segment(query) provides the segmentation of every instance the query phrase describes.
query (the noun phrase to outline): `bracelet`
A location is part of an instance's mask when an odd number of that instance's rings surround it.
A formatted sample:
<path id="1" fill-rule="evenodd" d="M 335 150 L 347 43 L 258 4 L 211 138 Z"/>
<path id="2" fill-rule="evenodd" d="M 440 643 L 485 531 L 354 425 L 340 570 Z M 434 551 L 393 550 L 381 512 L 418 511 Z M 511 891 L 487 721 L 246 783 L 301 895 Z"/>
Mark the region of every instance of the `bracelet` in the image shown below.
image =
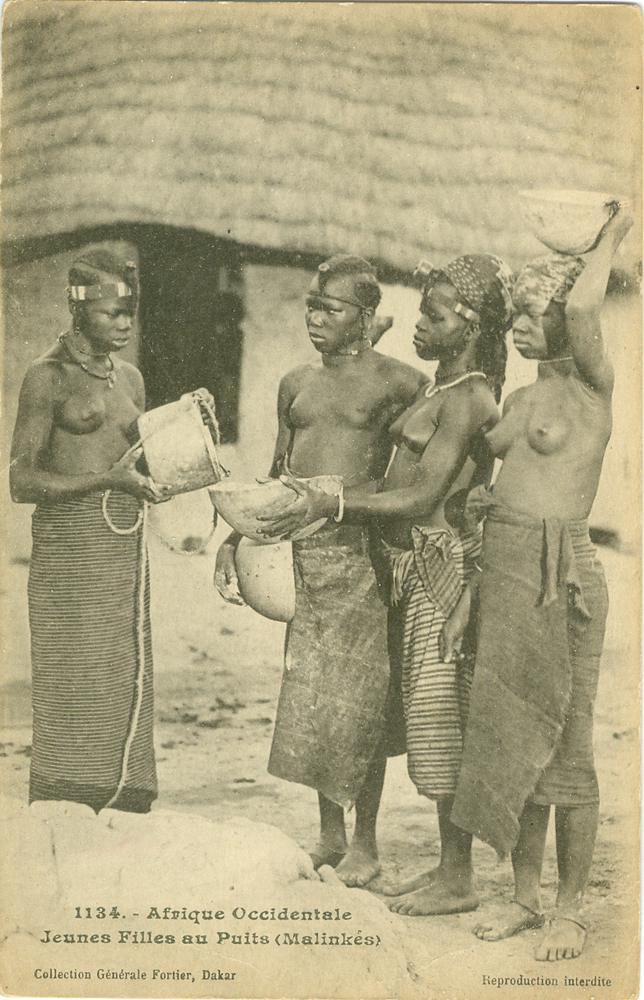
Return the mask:
<path id="1" fill-rule="evenodd" d="M 336 514 L 333 518 L 335 522 L 340 523 L 343 518 L 345 509 L 344 494 L 344 486 L 341 484 L 338 496 L 338 510 Z"/>

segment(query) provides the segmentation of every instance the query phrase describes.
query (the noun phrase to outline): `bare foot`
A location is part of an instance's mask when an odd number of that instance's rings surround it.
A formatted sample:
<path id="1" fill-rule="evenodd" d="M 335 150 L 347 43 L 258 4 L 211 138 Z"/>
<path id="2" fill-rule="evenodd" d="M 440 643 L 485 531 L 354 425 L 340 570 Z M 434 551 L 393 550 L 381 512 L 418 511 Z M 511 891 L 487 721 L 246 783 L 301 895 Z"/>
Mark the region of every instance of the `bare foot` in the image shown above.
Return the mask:
<path id="1" fill-rule="evenodd" d="M 417 916 L 447 914 L 472 911 L 478 907 L 479 903 L 478 897 L 473 891 L 457 892 L 454 887 L 435 879 L 432 884 L 401 896 L 387 904 L 390 910 L 404 915 Z"/>
<path id="2" fill-rule="evenodd" d="M 384 895 L 391 896 L 399 896 L 417 891 L 433 884 L 440 876 L 440 867 L 422 873 L 412 879 L 402 882 L 393 883 L 386 886 L 381 890 Z"/>
<path id="3" fill-rule="evenodd" d="M 327 865 L 335 868 L 342 860 L 346 853 L 346 849 L 342 850 L 337 850 L 323 846 L 320 842 L 310 854 L 314 869 L 316 871 L 321 867 Z"/>
<path id="4" fill-rule="evenodd" d="M 511 936 L 524 930 L 539 927 L 544 923 L 544 914 L 533 910 L 516 901 L 512 901 L 500 908 L 488 918 L 480 922 L 474 929 L 475 936 L 488 941 L 497 941 Z"/>
<path id="5" fill-rule="evenodd" d="M 540 943 L 535 950 L 535 959 L 542 961 L 553 961 L 578 957 L 581 953 L 586 940 L 587 932 L 586 926 L 574 916 L 553 915 L 549 922 L 544 936 Z"/>
<path id="6" fill-rule="evenodd" d="M 350 887 L 360 887 L 365 885 L 378 875 L 381 870 L 381 865 L 376 854 L 352 844 L 344 858 L 336 868 L 336 873 L 343 883 Z"/>

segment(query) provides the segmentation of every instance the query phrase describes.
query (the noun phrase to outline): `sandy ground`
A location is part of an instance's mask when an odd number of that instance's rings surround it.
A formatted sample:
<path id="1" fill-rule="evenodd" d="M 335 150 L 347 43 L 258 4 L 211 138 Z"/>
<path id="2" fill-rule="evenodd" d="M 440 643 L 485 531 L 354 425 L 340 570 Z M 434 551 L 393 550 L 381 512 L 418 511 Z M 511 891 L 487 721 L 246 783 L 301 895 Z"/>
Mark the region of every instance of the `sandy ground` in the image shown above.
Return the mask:
<path id="1" fill-rule="evenodd" d="M 273 778 L 265 773 L 282 665 L 283 626 L 264 620 L 249 609 L 227 605 L 215 594 L 211 581 L 219 530 L 204 554 L 189 558 L 169 551 L 154 536 L 150 537 L 156 689 L 156 742 L 160 792 L 157 806 L 196 813 L 219 820 L 240 816 L 275 824 L 307 849 L 315 844 L 317 803 L 314 791 Z M 587 896 L 587 917 L 592 929 L 582 958 L 559 964 L 559 974 L 608 976 L 625 986 L 610 996 L 627 996 L 637 979 L 638 941 L 639 657 L 638 592 L 638 557 L 601 548 L 611 595 L 611 610 L 596 712 L 595 746 L 602 797 L 600 827 Z M 416 947 L 419 971 L 436 973 L 459 966 L 479 974 L 544 973 L 544 964 L 531 960 L 536 933 L 528 931 L 511 940 L 493 944 L 480 942 L 471 935 L 475 914 L 446 917 L 402 918 Z M 4 576 L 4 589 L 11 597 L 10 627 L 12 656 L 2 686 L 1 781 L 4 792 L 25 798 L 28 779 L 30 724 L 26 614 L 27 559 L 15 555 Z M 418 796 L 406 773 L 404 757 L 390 761 L 378 827 L 384 877 L 407 875 L 434 865 L 438 855 L 438 834 L 434 804 Z M 498 862 L 492 849 L 476 843 L 474 855 L 482 908 L 496 897 L 511 892 L 510 864 Z M 550 830 L 543 879 L 545 906 L 553 904 L 556 881 L 554 841 Z M 176 531 L 176 514 L 164 514 L 166 531 Z M 203 526 L 204 507 L 190 511 Z M 589 995 L 585 990 L 573 990 L 570 995 Z M 379 879 L 368 888 L 378 891 Z"/>

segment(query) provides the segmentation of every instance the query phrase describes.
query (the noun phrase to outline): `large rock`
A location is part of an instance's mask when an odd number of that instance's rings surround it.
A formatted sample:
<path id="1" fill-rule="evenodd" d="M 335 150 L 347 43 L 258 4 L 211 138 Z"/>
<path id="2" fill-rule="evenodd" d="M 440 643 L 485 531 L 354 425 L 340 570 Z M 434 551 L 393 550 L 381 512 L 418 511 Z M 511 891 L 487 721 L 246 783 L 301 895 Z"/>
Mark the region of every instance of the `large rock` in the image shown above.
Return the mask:
<path id="1" fill-rule="evenodd" d="M 2 843 L 8 845 L 2 863 L 3 902 L 0 929 L 2 937 L 1 982 L 4 991 L 48 995 L 278 997 L 414 997 L 421 994 L 407 952 L 403 922 L 368 892 L 346 888 L 330 868 L 316 874 L 306 853 L 275 827 L 243 820 L 218 824 L 197 815 L 159 810 L 143 816 L 106 809 L 97 816 L 88 807 L 70 802 L 39 802 L 29 807 L 13 799 L 0 801 Z M 53 981 L 35 976 L 35 969 L 91 973 L 92 986 L 79 976 Z M 99 979 L 99 969 L 146 974 L 144 979 Z M 186 979 L 159 979 L 161 972 L 185 972 Z M 230 974 L 229 980 L 218 978 L 219 971 Z"/>

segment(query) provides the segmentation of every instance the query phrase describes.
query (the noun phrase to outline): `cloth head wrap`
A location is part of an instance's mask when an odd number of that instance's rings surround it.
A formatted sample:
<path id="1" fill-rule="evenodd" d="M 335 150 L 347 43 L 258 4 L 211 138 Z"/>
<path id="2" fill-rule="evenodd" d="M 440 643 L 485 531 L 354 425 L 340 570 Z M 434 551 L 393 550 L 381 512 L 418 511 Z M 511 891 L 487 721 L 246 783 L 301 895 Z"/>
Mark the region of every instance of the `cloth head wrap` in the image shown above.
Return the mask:
<path id="1" fill-rule="evenodd" d="M 485 254 L 466 254 L 454 260 L 442 268 L 435 268 L 422 261 L 415 273 L 425 279 L 421 309 L 432 288 L 438 281 L 447 280 L 455 287 L 463 303 L 457 303 L 451 308 L 468 319 L 478 318 L 487 331 L 503 337 L 511 324 L 512 314 L 512 289 L 514 277 L 510 268 L 498 257 Z M 471 310 L 478 314 L 477 318 Z"/>
<path id="2" fill-rule="evenodd" d="M 586 262 L 577 257 L 561 254 L 553 254 L 538 258 L 525 265 L 519 273 L 512 295 L 515 309 L 522 312 L 529 311 L 542 315 L 551 301 L 565 303 L 569 293 L 583 269 Z"/>

